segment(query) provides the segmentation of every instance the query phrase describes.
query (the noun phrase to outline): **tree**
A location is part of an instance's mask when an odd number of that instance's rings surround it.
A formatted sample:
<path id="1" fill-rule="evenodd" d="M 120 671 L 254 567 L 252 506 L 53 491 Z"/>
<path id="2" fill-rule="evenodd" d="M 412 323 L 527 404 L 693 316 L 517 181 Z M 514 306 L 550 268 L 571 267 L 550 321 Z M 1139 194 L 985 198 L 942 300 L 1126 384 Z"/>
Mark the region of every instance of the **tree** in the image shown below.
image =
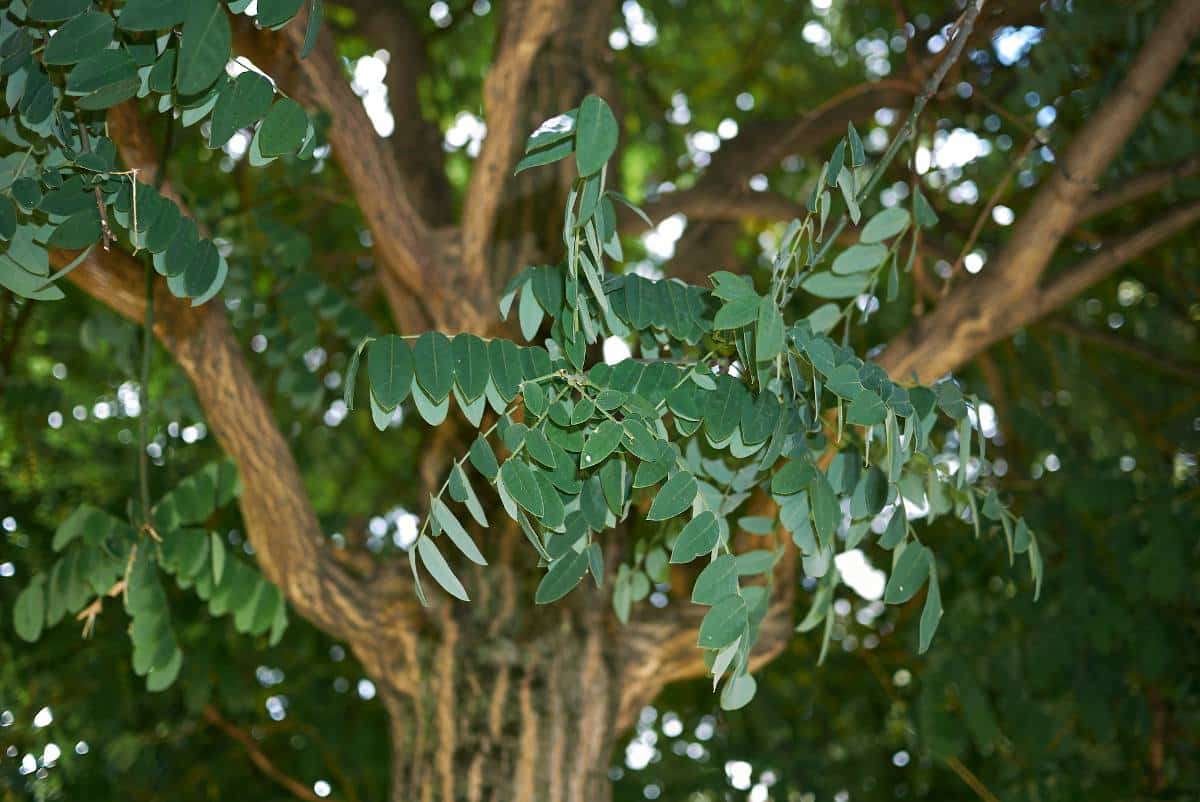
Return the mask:
<path id="1" fill-rule="evenodd" d="M 957 648 L 933 646 L 922 667 L 916 719 L 922 752 L 957 773 L 955 792 L 1035 793 L 1046 776 L 989 772 L 986 783 L 965 763 L 958 709 L 977 751 L 1047 747 L 995 723 L 1003 663 L 962 671 L 956 661 L 993 648 L 978 632 L 1011 629 L 1013 644 L 1044 620 L 1079 623 L 1088 582 L 1064 582 L 1055 609 L 987 596 L 996 558 L 1026 555 L 1033 582 L 1003 572 L 1003 587 L 1041 590 L 1043 551 L 1068 575 L 1083 569 L 1056 497 L 997 471 L 983 410 L 1018 410 L 1006 390 L 1034 360 L 1004 344 L 1050 315 L 1055 349 L 1103 347 L 1193 383 L 1197 369 L 1167 343 L 1195 343 L 1195 317 L 1168 287 L 1150 292 L 1167 306 L 1134 338 L 1062 316 L 1060 309 L 1130 265 L 1152 287 L 1155 266 L 1195 258 L 1177 236 L 1195 223 L 1194 89 L 1183 74 L 1200 9 L 1186 0 L 1130 11 L 1050 9 L 1022 2 L 836 9 L 713 7 L 714 21 L 671 3 L 654 9 L 659 44 L 640 51 L 647 10 L 632 3 L 612 40 L 614 6 L 545 0 L 463 9 L 273 2 L 139 2 L 108 9 L 69 0 L 10 2 L 2 29 L 6 98 L 3 223 L 5 442 L 22 581 L 10 594 L 15 635 L 32 641 L 71 611 L 98 633 L 83 651 L 58 628 L 12 654 L 42 665 L 75 651 L 69 677 L 120 664 L 109 694 L 77 708 L 78 722 L 167 702 L 190 722 L 150 752 L 131 724 L 109 737 L 108 766 L 147 768 L 140 782 L 80 770 L 79 781 L 162 793 L 174 744 L 207 737 L 251 760 L 248 778 L 306 799 L 329 792 L 283 767 L 238 719 L 260 704 L 247 678 L 246 634 L 284 653 L 308 700 L 350 650 L 387 719 L 347 722 L 337 698 L 312 705 L 322 728 L 302 734 L 328 761 L 386 762 L 391 799 L 607 799 L 612 747 L 670 682 L 715 675 L 723 708 L 744 707 L 758 686 L 793 711 L 792 684 L 760 682 L 780 653 L 849 643 L 833 550 L 867 548 L 892 564 L 884 600 L 897 603 L 888 654 L 925 652 L 936 629 Z M 1142 529 L 1194 515 L 1195 459 L 1178 427 L 1195 403 L 1187 386 L 1162 382 L 1132 434 L 1154 438 L 1175 476 L 1132 505 L 1115 560 L 1182 568 L 1195 544 Z M 1176 737 L 1196 707 L 1155 658 L 1137 666 L 1140 709 L 1153 719 L 1132 793 L 1186 788 L 1188 746 Z M 64 376 L 78 394 L 122 377 L 119 406 L 140 430 L 68 437 L 44 405 Z M 684 283 L 604 269 L 647 250 L 616 186 L 658 220 L 682 213 L 689 224 L 666 267 Z M 346 75 L 346 60 L 387 48 L 393 136 L 380 138 Z M 1124 447 L 1109 398 L 1093 401 L 1105 433 L 1060 424 L 1050 440 L 1095 439 L 1080 461 Z M 950 153 L 930 172 L 929 153 L 948 134 L 996 144 L 967 183 Z M 1041 31 L 1037 69 L 982 47 L 995 32 Z M 482 106 L 487 135 L 462 154 L 441 128 L 468 106 Z M 179 419 L 202 420 L 218 441 L 202 455 L 162 448 Z M 1195 615 L 1184 572 L 1157 576 L 1149 602 Z M 1153 642 L 1195 667 L 1185 630 L 1147 615 Z M 333 780 L 337 795 L 378 794 L 380 768 Z M 357 389 L 361 407 L 335 432 L 314 414 L 340 389 L 347 402 L 328 411 L 339 424 Z M 752 108 L 735 128 L 715 124 L 743 83 Z M 1067 385 L 1060 371 L 1018 385 L 1023 400 Z M 861 748 L 841 720 L 836 736 L 869 766 L 889 739 Z M 719 132 L 691 135 L 658 121 L 665 108 Z M 48 793 L 74 780 L 55 773 L 7 782 Z M 607 368 L 600 351 L 614 336 L 640 355 Z M 384 507 L 419 511 L 391 545 Z M 1103 751 L 1079 748 L 1095 768 L 1077 775 L 1083 788 L 1104 774 Z M 83 347 L 48 313 L 62 295 Z M 1031 679 L 1022 711 L 1056 698 Z M 1032 127 L 1024 118 L 1028 93 L 1049 99 Z M 32 705 L 36 690 L 17 672 L 4 681 Z M 1087 499 L 1117 491 L 1084 486 L 1085 469 L 1068 467 Z M 322 633 L 287 625 L 287 609 Z M 25 517 L 55 535 L 24 535 Z M 1073 381 L 1105 374 L 1070 366 Z M 797 32 L 815 48 L 794 57 Z M 938 626 L 944 601 L 957 627 Z M 29 442 L 50 423 L 47 447 Z"/>

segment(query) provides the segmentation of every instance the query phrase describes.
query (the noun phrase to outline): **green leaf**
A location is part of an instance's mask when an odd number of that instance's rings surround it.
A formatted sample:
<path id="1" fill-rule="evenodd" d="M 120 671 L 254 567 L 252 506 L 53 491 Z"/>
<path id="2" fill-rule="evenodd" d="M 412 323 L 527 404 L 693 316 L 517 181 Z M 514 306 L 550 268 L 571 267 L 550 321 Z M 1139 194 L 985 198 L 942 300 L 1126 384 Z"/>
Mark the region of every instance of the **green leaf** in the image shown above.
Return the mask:
<path id="1" fill-rule="evenodd" d="M 882 210 L 871 218 L 863 228 L 860 234 L 860 242 L 866 244 L 879 243 L 903 233 L 908 227 L 910 222 L 909 212 L 898 206 Z"/>
<path id="2" fill-rule="evenodd" d="M 894 511 L 884 531 L 879 540 L 879 545 L 886 549 L 893 549 L 901 543 L 907 534 L 907 517 L 903 502 L 901 502 Z"/>
<path id="3" fill-rule="evenodd" d="M 323 21 L 323 0 L 311 0 L 311 4 L 308 24 L 304 41 L 301 50 L 301 59 L 305 59 L 309 55 L 316 44 L 321 26 Z"/>
<path id="4" fill-rule="evenodd" d="M 921 587 L 929 574 L 929 562 L 930 556 L 927 548 L 915 542 L 907 546 L 899 555 L 887 583 L 884 594 L 884 601 L 888 604 L 901 604 L 911 599 Z"/>
<path id="5" fill-rule="evenodd" d="M 68 250 L 78 250 L 86 247 L 101 237 L 101 227 L 98 210 L 93 208 L 79 212 L 68 218 L 55 229 L 47 241 L 48 247 Z"/>
<path id="6" fill-rule="evenodd" d="M 0 240 L 6 241 L 11 240 L 16 231 L 17 223 L 17 211 L 13 201 L 6 197 L 0 195 Z"/>
<path id="7" fill-rule="evenodd" d="M 116 24 L 121 30 L 134 32 L 158 30 L 172 27 L 184 21 L 189 4 L 188 0 L 128 0 L 121 10 Z"/>
<path id="8" fill-rule="evenodd" d="M 927 549 L 928 564 L 929 588 L 919 623 L 919 654 L 923 654 L 928 650 L 943 614 L 943 610 L 938 582 L 936 561 L 931 551 Z"/>
<path id="9" fill-rule="evenodd" d="M 760 300 L 757 295 L 752 296 L 740 296 L 726 302 L 713 318 L 713 326 L 714 330 L 726 330 L 739 328 L 756 321 L 760 314 Z"/>
<path id="10" fill-rule="evenodd" d="M 606 503 L 614 516 L 620 516 L 626 499 L 626 489 L 628 472 L 624 460 L 618 456 L 602 464 L 599 474 L 603 493 Z"/>
<path id="11" fill-rule="evenodd" d="M 828 479 L 824 473 L 818 472 L 816 477 L 810 485 L 810 501 L 814 524 L 819 539 L 823 545 L 832 543 L 835 534 L 842 517 L 842 512 L 836 495 Z"/>
<path id="12" fill-rule="evenodd" d="M 750 674 L 744 674 L 733 677 L 725 686 L 720 696 L 720 704 L 722 709 L 726 711 L 734 711 L 746 706 L 754 698 L 757 688 L 756 680 Z"/>
<path id="13" fill-rule="evenodd" d="M 126 49 L 103 50 L 78 63 L 68 75 L 66 86 L 68 93 L 85 96 L 78 101 L 79 106 L 90 109 L 103 108 L 129 98 L 135 94 L 140 84 L 137 74 L 137 66 Z"/>
<path id="14" fill-rule="evenodd" d="M 276 28 L 291 20 L 299 12 L 304 0 L 259 0 L 257 10 L 257 21 L 262 28 Z"/>
<path id="15" fill-rule="evenodd" d="M 600 423 L 596 429 L 586 440 L 581 456 L 581 466 L 585 468 L 594 467 L 598 465 L 614 451 L 620 443 L 623 435 L 623 430 L 620 424 L 609 418 Z"/>
<path id="16" fill-rule="evenodd" d="M 576 163 L 580 176 L 588 176 L 599 171 L 613 154 L 616 148 L 619 130 L 617 122 L 607 103 L 597 95 L 588 95 L 580 105 L 577 121 L 575 140 Z"/>
<path id="17" fill-rule="evenodd" d="M 739 553 L 735 558 L 735 568 L 738 575 L 748 575 L 763 574 L 769 572 L 781 556 L 781 552 L 778 552 L 762 549 Z"/>
<path id="18" fill-rule="evenodd" d="M 498 474 L 499 468 L 494 452 L 484 436 L 480 433 L 473 442 L 469 451 L 469 458 L 472 465 L 486 478 L 490 481 L 494 481 Z"/>
<path id="19" fill-rule="evenodd" d="M 44 575 L 36 574 L 29 584 L 16 598 L 13 609 L 14 628 L 18 636 L 28 642 L 34 642 L 38 640 L 45 624 L 45 608 L 46 596 Z"/>
<path id="20" fill-rule="evenodd" d="M 860 244 L 850 247 L 839 255 L 834 261 L 831 267 L 834 274 L 843 276 L 871 271 L 881 263 L 887 255 L 887 248 L 879 244 L 864 245 Z"/>
<path id="21" fill-rule="evenodd" d="M 231 53 L 232 33 L 225 9 L 218 0 L 189 0 L 187 13 L 183 25 L 176 80 L 178 91 L 184 95 L 195 95 L 201 93 L 222 76 Z"/>
<path id="22" fill-rule="evenodd" d="M 817 472 L 811 463 L 804 459 L 791 459 L 780 468 L 771 479 L 771 493 L 778 495 L 792 495 L 808 487 L 815 478 Z"/>
<path id="23" fill-rule="evenodd" d="M 705 510 L 691 520 L 680 533 L 674 544 L 670 558 L 670 563 L 685 563 L 690 562 L 697 557 L 711 552 L 718 542 L 720 530 L 715 513 Z"/>
<path id="24" fill-rule="evenodd" d="M 546 120 L 527 138 L 525 149 L 526 153 L 543 148 L 571 137 L 575 130 L 575 126 L 578 110 L 574 109 Z"/>
<path id="25" fill-rule="evenodd" d="M 413 382 L 413 358 L 411 350 L 401 337 L 394 335 L 383 335 L 368 345 L 368 374 L 372 392 L 376 400 L 385 411 L 390 411 L 408 397 Z"/>
<path id="26" fill-rule="evenodd" d="M 546 510 L 541 492 L 529 466 L 520 459 L 508 459 L 499 470 L 499 478 L 512 499 L 536 518 L 540 518 L 545 514 Z"/>
<path id="27" fill-rule="evenodd" d="M 863 273 L 858 273 L 850 275 L 838 275 L 825 271 L 821 271 L 811 275 L 801 283 L 801 287 L 810 294 L 820 298 L 833 299 L 838 299 L 855 297 L 865 290 L 869 282 L 869 274 Z"/>
<path id="28" fill-rule="evenodd" d="M 924 228 L 932 228 L 938 223 L 938 216 L 921 191 L 920 187 L 914 187 L 913 213 L 917 223 Z"/>
<path id="29" fill-rule="evenodd" d="M 443 589 L 455 597 L 466 602 L 470 601 L 465 589 L 450 567 L 441 553 L 430 538 L 423 536 L 417 540 L 416 549 L 424 566 Z"/>
<path id="30" fill-rule="evenodd" d="M 680 470 L 668 479 L 654 499 L 649 510 L 646 515 L 646 520 L 653 521 L 667 520 L 680 514 L 690 507 L 698 491 L 696 479 L 690 471 Z"/>
<path id="31" fill-rule="evenodd" d="M 702 621 L 699 629 L 698 644 L 702 649 L 720 649 L 741 636 L 748 626 L 748 613 L 745 599 L 738 595 L 730 595 L 714 604 Z"/>
<path id="32" fill-rule="evenodd" d="M 731 555 L 726 554 L 719 556 L 703 569 L 695 583 L 691 599 L 693 603 L 704 605 L 711 605 L 737 592 L 737 582 L 736 559 Z"/>
<path id="33" fill-rule="evenodd" d="M 27 14 L 30 19 L 45 22 L 57 22 L 78 15 L 91 7 L 91 0 L 31 0 L 28 6 Z"/>
<path id="34" fill-rule="evenodd" d="M 213 578 L 214 585 L 220 585 L 224 573 L 226 560 L 226 550 L 224 542 L 215 531 L 210 534 L 210 561 L 212 566 Z"/>
<path id="35" fill-rule="evenodd" d="M 536 151 L 530 153 L 520 160 L 514 170 L 514 176 L 528 169 L 559 161 L 572 153 L 574 149 L 574 142 L 569 138 Z"/>
<path id="36" fill-rule="evenodd" d="M 282 98 L 273 104 L 263 119 L 258 135 L 260 153 L 267 158 L 297 153 L 307 135 L 309 124 L 309 119 L 303 108 L 295 101 L 289 98 Z"/>
<path id="37" fill-rule="evenodd" d="M 108 13 L 89 11 L 63 24 L 49 41 L 43 52 L 43 62 L 48 65 L 67 65 L 74 64 L 105 49 L 112 40 L 115 26 L 113 18 Z"/>
<path id="38" fill-rule="evenodd" d="M 518 319 L 522 335 L 527 342 L 534 340 L 544 320 L 544 310 L 539 304 L 530 282 L 526 282 L 522 288 L 518 308 Z"/>
<path id="39" fill-rule="evenodd" d="M 558 465 L 553 449 L 546 436 L 540 429 L 531 429 L 525 433 L 525 450 L 537 462 L 553 470 Z"/>
<path id="40" fill-rule="evenodd" d="M 248 127 L 258 122 L 269 109 L 274 95 L 274 89 L 268 80 L 260 74 L 249 70 L 240 74 L 222 88 L 212 112 L 208 146 L 215 149 L 221 147 L 240 129 Z"/>
<path id="41" fill-rule="evenodd" d="M 413 351 L 416 379 L 434 402 L 439 402 L 446 398 L 449 393 L 454 380 L 454 358 L 451 340 L 439 332 L 427 332 L 418 339 Z"/>
<path id="42" fill-rule="evenodd" d="M 438 497 L 431 497 L 431 511 L 435 519 L 441 526 L 445 533 L 455 545 L 466 557 L 477 565 L 486 566 L 487 562 L 476 545 L 452 511 Z"/>
<path id="43" fill-rule="evenodd" d="M 539 584 L 535 594 L 535 603 L 540 605 L 549 604 L 562 598 L 580 582 L 588 569 L 589 563 L 588 549 L 578 553 L 574 548 L 568 548 L 566 552 L 551 563 L 548 571 Z"/>
<path id="44" fill-rule="evenodd" d="M 765 296 L 760 301 L 757 314 L 757 325 L 755 333 L 755 360 L 761 362 L 770 361 L 784 350 L 784 322 L 781 314 L 773 299 L 769 296 Z"/>
<path id="45" fill-rule="evenodd" d="M 524 378 L 519 350 L 516 344 L 509 340 L 503 339 L 497 339 L 490 342 L 488 350 L 490 371 L 496 390 L 505 401 L 510 401 L 515 398 Z"/>
<path id="46" fill-rule="evenodd" d="M 828 163 L 827 180 L 829 188 L 837 186 L 837 178 L 844 167 L 845 143 L 845 139 L 840 139 L 837 144 Z"/>
<path id="47" fill-rule="evenodd" d="M 852 167 L 858 167 L 866 164 L 866 159 L 862 141 L 852 122 L 847 122 L 847 139 L 849 143 L 850 153 L 850 162 Z"/>
<path id="48" fill-rule="evenodd" d="M 884 423 L 886 416 L 886 409 L 880 397 L 872 391 L 864 389 L 855 395 L 846 412 L 846 423 L 855 425 L 870 426 Z"/>
<path id="49" fill-rule="evenodd" d="M 484 393 L 490 374 L 489 358 L 487 344 L 476 336 L 464 333 L 456 335 L 452 342 L 452 349 L 454 361 L 454 373 L 459 387 L 468 401 L 474 401 Z"/>

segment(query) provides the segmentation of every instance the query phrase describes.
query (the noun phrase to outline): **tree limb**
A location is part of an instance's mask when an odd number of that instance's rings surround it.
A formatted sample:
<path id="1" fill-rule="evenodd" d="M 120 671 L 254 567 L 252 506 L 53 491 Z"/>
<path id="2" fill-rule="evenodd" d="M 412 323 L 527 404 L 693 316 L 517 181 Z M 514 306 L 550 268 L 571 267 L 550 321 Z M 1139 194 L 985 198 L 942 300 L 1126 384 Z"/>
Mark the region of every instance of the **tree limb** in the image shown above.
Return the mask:
<path id="1" fill-rule="evenodd" d="M 507 9 L 496 49 L 496 55 L 483 87 L 483 94 L 487 135 L 470 176 L 462 213 L 462 254 L 466 275 L 478 286 L 490 286 L 488 251 L 499 205 L 522 131 L 521 98 L 534 58 L 556 26 L 568 4 L 565 0 L 530 0 L 524 3 L 512 3 Z"/>
<path id="2" fill-rule="evenodd" d="M 203 711 L 204 718 L 241 746 L 258 769 L 268 778 L 297 798 L 309 802 L 322 802 L 315 792 L 299 781 L 280 770 L 263 751 L 253 736 L 239 728 L 227 719 L 212 705 L 207 705 Z"/>
<path id="3" fill-rule="evenodd" d="M 239 502 L 251 545 L 264 575 L 282 589 L 290 604 L 306 618 L 335 637 L 351 639 L 371 630 L 370 607 L 365 591 L 328 556 L 329 548 L 286 440 L 279 431 L 219 303 L 194 308 L 172 295 L 162 282 L 155 291 L 155 335 L 176 360 L 193 387 L 222 448 L 235 460 L 243 490 Z M 132 256 L 115 249 L 108 251 L 95 250 L 70 276 L 71 282 L 136 324 L 144 320 L 146 295 L 142 266 Z M 56 267 L 67 264 L 75 254 L 52 250 L 50 259 Z"/>
<path id="4" fill-rule="evenodd" d="M 1077 134 L 1061 160 L 1059 168 L 1040 191 L 1018 223 L 1009 242 L 986 272 L 950 294 L 931 314 L 913 324 L 890 344 L 879 362 L 895 377 L 905 379 L 914 374 L 919 380 L 930 381 L 940 377 L 1014 329 L 1023 315 L 1028 319 L 1031 300 L 1056 248 L 1070 229 L 1098 179 L 1185 54 L 1200 23 L 1200 5 L 1190 0 L 1174 0 L 1144 45 L 1121 83 Z"/>
<path id="5" fill-rule="evenodd" d="M 419 80 L 430 71 L 426 43 L 409 12 L 402 4 L 386 0 L 348 0 L 345 4 L 354 10 L 357 18 L 356 30 L 374 46 L 383 47 L 390 55 L 387 73 L 388 103 L 396 125 L 388 140 L 406 185 L 410 189 L 409 197 L 425 221 L 433 227 L 453 223 L 453 197 L 445 171 L 442 147 L 442 134 L 438 125 L 423 115 L 419 94 Z"/>
<path id="6" fill-rule="evenodd" d="M 1129 261 L 1194 224 L 1200 220 L 1200 200 L 1176 208 L 1155 222 L 1140 229 L 1134 234 L 1114 243 L 1060 275 L 1038 291 L 1029 311 L 1019 316 L 1020 321 L 1012 324 L 1009 331 L 1061 306 Z"/>
<path id="7" fill-rule="evenodd" d="M 1196 175 L 1200 172 L 1200 155 L 1194 155 L 1180 162 L 1144 172 L 1122 180 L 1113 188 L 1097 193 L 1081 205 L 1076 221 L 1078 223 L 1091 219 L 1171 186 L 1176 181 Z"/>
<path id="8" fill-rule="evenodd" d="M 1150 348 L 1142 342 L 1124 337 L 1100 329 L 1090 329 L 1064 320 L 1051 320 L 1044 323 L 1047 327 L 1075 339 L 1127 355 L 1164 373 L 1172 375 L 1200 385 L 1200 362 L 1181 362 Z"/>
<path id="9" fill-rule="evenodd" d="M 377 134 L 359 98 L 352 91 L 342 62 L 336 53 L 331 33 L 324 28 L 313 51 L 304 59 L 298 58 L 307 26 L 307 9 L 279 33 L 255 30 L 249 18 L 235 18 L 235 50 L 246 55 L 306 107 L 324 110 L 333 117 L 328 133 L 332 154 L 348 181 L 372 238 L 384 289 L 395 316 L 405 329 L 418 329 L 433 325 L 447 329 L 463 316 L 463 299 L 440 262 L 429 225 L 418 213 L 412 200 L 413 191 L 400 171 L 389 142 Z M 406 298 L 422 298 L 421 305 L 404 303 Z"/>

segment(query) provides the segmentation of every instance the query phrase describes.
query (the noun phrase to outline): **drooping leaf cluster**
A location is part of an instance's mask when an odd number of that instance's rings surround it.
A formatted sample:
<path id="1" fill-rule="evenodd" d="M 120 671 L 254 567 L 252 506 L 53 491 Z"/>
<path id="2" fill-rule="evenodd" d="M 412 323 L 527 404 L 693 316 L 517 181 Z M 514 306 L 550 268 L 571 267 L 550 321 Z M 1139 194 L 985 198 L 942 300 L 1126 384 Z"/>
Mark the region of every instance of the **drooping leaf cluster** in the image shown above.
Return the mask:
<path id="1" fill-rule="evenodd" d="M 229 77 L 232 35 L 228 13 L 245 13 L 249 0 L 130 0 L 116 9 L 81 0 L 10 0 L 0 15 L 0 69 L 8 112 L 0 120 L 0 135 L 13 151 L 0 158 L 0 284 L 17 295 L 38 300 L 58 300 L 63 294 L 53 282 L 80 263 L 82 255 L 51 276 L 48 250 L 77 251 L 120 236 L 134 252 L 147 251 L 172 292 L 198 305 L 216 296 L 228 274 L 226 255 L 172 200 L 161 195 L 153 182 L 140 181 L 136 170 L 119 170 L 116 144 L 108 137 L 103 112 L 125 101 L 156 98 L 158 111 L 185 128 L 209 121 L 208 147 L 220 148 L 239 130 L 254 127 L 248 153 L 251 164 L 262 166 L 284 155 L 309 159 L 318 143 L 317 132 L 304 109 L 263 75 L 244 66 L 236 77 Z M 261 27 L 281 28 L 301 10 L 303 0 L 270 0 L 258 4 L 256 21 Z M 313 0 L 305 48 L 311 47 L 321 22 L 321 2 Z"/>
<path id="2" fill-rule="evenodd" d="M 850 324 L 859 294 L 872 290 L 886 269 L 897 273 L 896 256 L 914 218 L 923 225 L 935 220 L 918 192 L 913 210 L 889 207 L 864 223 L 856 244 L 823 269 L 825 227 L 833 202 L 824 179 L 814 194 L 813 213 L 787 228 L 766 293 L 760 293 L 750 279 L 721 271 L 712 276 L 712 289 L 607 272 L 605 262 L 620 257 L 613 202 L 624 199 L 605 188 L 606 163 L 616 147 L 615 122 L 605 101 L 590 95 L 579 108 L 545 122 L 530 138 L 518 171 L 573 156 L 579 171 L 564 214 L 562 263 L 529 268 L 514 278 L 500 300 L 502 317 L 516 308 L 522 334 L 534 346 L 462 333 L 452 339 L 438 332 L 364 340 L 354 359 L 366 348 L 372 416 L 383 430 L 393 409 L 411 397 L 418 414 L 431 426 L 447 419 L 451 397 L 479 434 L 436 493 L 409 557 L 421 599 L 420 566 L 449 594 L 467 602 L 468 592 L 443 552 L 447 542 L 474 564 L 487 563 L 450 501 L 459 503 L 480 528 L 490 524 L 467 469 L 497 494 L 507 515 L 519 525 L 546 572 L 535 594 L 538 604 L 560 600 L 589 574 L 600 587 L 605 582 L 602 537 L 630 516 L 654 523 L 612 582 L 612 604 L 623 621 L 674 563 L 708 560 L 696 579 L 691 602 L 708 607 L 698 635 L 716 685 L 727 676 L 721 704 L 735 710 L 755 694 L 748 659 L 769 605 L 774 567 L 784 552 L 775 518 L 801 551 L 806 574 L 823 583 L 800 630 L 823 626 L 826 646 L 833 626 L 832 593 L 839 580 L 833 557 L 862 543 L 875 520 L 887 521 L 878 543 L 895 558 L 884 601 L 901 605 L 930 583 L 920 624 L 920 650 L 927 649 L 942 615 L 935 557 L 907 523 L 906 505 L 969 516 L 979 536 L 986 526 L 1004 534 L 1011 554 L 1026 554 L 1039 587 L 1042 569 L 1037 543 L 1027 525 L 967 479 L 973 451 L 968 402 L 952 379 L 930 387 L 904 387 L 825 333 L 839 322 Z M 850 216 L 855 217 L 863 156 L 852 127 L 822 174 L 837 176 Z M 786 322 L 782 308 L 797 289 L 850 303 L 820 308 L 805 320 Z M 953 422 L 960 445 L 956 474 L 933 460 L 938 419 Z M 590 364 L 588 349 L 610 337 L 636 341 L 641 357 Z M 778 516 L 746 512 L 755 492 L 771 496 Z M 738 532 L 752 536 L 758 548 L 734 550 Z M 347 404 L 352 407 L 357 361 L 347 377 Z M 827 448 L 841 451 L 823 471 L 821 456 Z"/>

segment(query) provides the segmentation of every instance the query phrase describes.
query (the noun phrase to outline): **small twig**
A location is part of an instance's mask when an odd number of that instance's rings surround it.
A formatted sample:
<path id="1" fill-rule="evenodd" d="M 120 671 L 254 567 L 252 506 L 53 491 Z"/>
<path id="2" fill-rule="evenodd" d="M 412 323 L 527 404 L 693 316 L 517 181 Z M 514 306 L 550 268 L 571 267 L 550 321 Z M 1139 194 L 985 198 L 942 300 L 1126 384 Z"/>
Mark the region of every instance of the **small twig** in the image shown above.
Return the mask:
<path id="1" fill-rule="evenodd" d="M 982 801 L 987 802 L 1001 802 L 984 784 L 980 779 L 955 756 L 950 756 L 944 759 L 946 764 Z"/>
<path id="2" fill-rule="evenodd" d="M 98 184 L 94 190 L 102 231 L 103 247 L 106 251 L 110 250 L 111 243 L 116 240 L 110 227 L 101 189 Z M 84 153 L 91 153 L 90 140 L 87 133 L 85 124 L 80 118 L 77 123 L 81 142 L 81 148 Z"/>
<path id="3" fill-rule="evenodd" d="M 239 728 L 227 719 L 211 704 L 204 708 L 203 715 L 208 721 L 242 746 L 254 764 L 263 774 L 296 797 L 307 802 L 321 802 L 321 798 L 304 784 L 280 770 L 262 750 L 253 736 Z"/>
<path id="4" fill-rule="evenodd" d="M 1041 143 L 1036 133 L 1027 142 L 1010 166 L 981 211 L 962 249 L 943 282 L 940 293 L 942 299 L 948 294 L 952 281 L 957 273 L 961 270 L 966 257 L 970 252 L 993 210 L 1003 195 L 1020 166 L 1039 143 Z"/>

